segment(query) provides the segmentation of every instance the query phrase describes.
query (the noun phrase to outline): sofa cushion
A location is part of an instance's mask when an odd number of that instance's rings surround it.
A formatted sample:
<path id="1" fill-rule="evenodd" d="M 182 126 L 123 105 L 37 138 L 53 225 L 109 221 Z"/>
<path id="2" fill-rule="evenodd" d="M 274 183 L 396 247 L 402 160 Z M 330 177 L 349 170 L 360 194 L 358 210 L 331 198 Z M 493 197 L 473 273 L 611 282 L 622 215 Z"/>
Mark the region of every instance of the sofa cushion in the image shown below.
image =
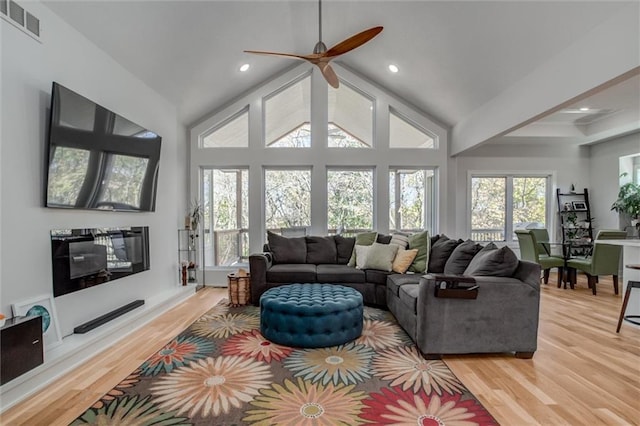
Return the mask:
<path id="1" fill-rule="evenodd" d="M 339 235 L 335 235 L 334 238 L 336 246 L 337 254 L 337 263 L 342 265 L 346 265 L 349 261 L 352 254 L 355 244 L 355 237 L 344 237 Z"/>
<path id="2" fill-rule="evenodd" d="M 403 286 L 409 284 L 417 284 L 422 276 L 418 275 L 407 275 L 391 274 L 387 276 L 386 286 L 388 290 L 395 296 L 399 297 L 399 289 Z"/>
<path id="3" fill-rule="evenodd" d="M 425 273 L 426 271 L 429 260 L 430 248 L 430 242 L 427 230 L 419 233 L 409 235 L 409 243 L 408 245 L 409 249 L 417 249 L 418 252 L 411 265 L 408 269 L 408 271 L 418 273 Z"/>
<path id="4" fill-rule="evenodd" d="M 393 235 L 390 235 L 378 234 L 376 238 L 376 242 L 382 244 L 388 244 L 391 242 L 392 236 Z"/>
<path id="5" fill-rule="evenodd" d="M 418 253 L 417 249 L 406 250 L 402 248 L 399 248 L 393 261 L 392 268 L 393 272 L 400 273 L 402 274 L 406 272 Z"/>
<path id="6" fill-rule="evenodd" d="M 346 265 L 328 264 L 322 264 L 317 266 L 317 282 L 324 283 L 365 283 L 365 271 L 353 268 Z"/>
<path id="7" fill-rule="evenodd" d="M 400 287 L 399 292 L 399 297 L 402 302 L 406 305 L 412 308 L 412 313 L 416 314 L 417 310 L 417 303 L 419 284 L 407 284 Z"/>
<path id="8" fill-rule="evenodd" d="M 276 283 L 311 283 L 316 282 L 316 265 L 310 264 L 275 264 L 266 271 L 266 278 L 267 282 Z"/>
<path id="9" fill-rule="evenodd" d="M 443 273 L 446 262 L 456 247 L 464 241 L 460 240 L 453 240 L 443 235 L 442 235 L 435 244 L 431 247 L 428 266 L 428 272 L 433 273 Z"/>
<path id="10" fill-rule="evenodd" d="M 499 248 L 493 243 L 490 243 L 476 254 L 464 272 L 465 275 L 511 277 L 518 266 L 518 258 L 510 248 L 506 246 Z"/>
<path id="11" fill-rule="evenodd" d="M 398 245 L 382 244 L 377 242 L 368 247 L 368 251 L 362 269 L 375 269 L 389 272 L 392 271 L 393 260 L 395 257 L 398 250 Z"/>
<path id="12" fill-rule="evenodd" d="M 368 246 L 373 244 L 376 240 L 377 236 L 377 232 L 363 232 L 365 233 L 360 233 L 356 235 L 355 240 L 355 245 Z M 354 246 L 348 265 L 353 267 L 356 266 L 356 250 Z"/>
<path id="13" fill-rule="evenodd" d="M 269 247 L 273 255 L 273 260 L 275 264 L 302 264 L 306 263 L 306 242 L 305 237 L 301 237 L 289 238 L 281 236 L 270 231 L 267 231 Z"/>
<path id="14" fill-rule="evenodd" d="M 388 276 L 394 272 L 389 272 L 380 270 L 372 269 L 364 269 L 365 275 L 365 282 L 370 283 L 381 285 L 386 285 L 387 279 Z"/>
<path id="15" fill-rule="evenodd" d="M 484 246 L 469 239 L 456 247 L 446 261 L 444 269 L 444 274 L 463 274 L 471 261 L 474 257 Z"/>
<path id="16" fill-rule="evenodd" d="M 320 236 L 306 236 L 306 263 L 315 264 L 337 264 L 337 250 L 335 240 L 333 236 L 328 236 L 324 237 Z"/>

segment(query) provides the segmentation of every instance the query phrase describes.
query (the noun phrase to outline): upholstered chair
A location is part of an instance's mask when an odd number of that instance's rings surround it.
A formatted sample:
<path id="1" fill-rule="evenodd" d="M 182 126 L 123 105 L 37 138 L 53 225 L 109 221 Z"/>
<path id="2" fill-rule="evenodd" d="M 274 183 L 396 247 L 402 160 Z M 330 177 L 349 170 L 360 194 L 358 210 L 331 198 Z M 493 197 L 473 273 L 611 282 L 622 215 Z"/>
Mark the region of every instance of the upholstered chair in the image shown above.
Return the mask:
<path id="1" fill-rule="evenodd" d="M 608 230 L 600 230 L 597 235 L 591 257 L 585 258 L 572 258 L 567 261 L 567 267 L 582 271 L 587 275 L 589 288 L 591 288 L 593 295 L 596 295 L 596 285 L 598 281 L 598 276 L 613 275 L 613 280 L 614 291 L 617 296 L 619 291 L 618 284 L 618 274 L 622 250 L 622 246 L 607 244 L 602 240 L 613 239 L 626 239 L 626 231 Z"/>
<path id="2" fill-rule="evenodd" d="M 544 254 L 540 252 L 540 247 L 543 247 L 537 242 L 536 235 L 530 230 L 514 230 L 518 239 L 520 250 L 520 256 L 522 260 L 525 260 L 539 264 L 544 272 L 544 284 L 548 283 L 550 269 L 556 267 L 558 268 L 558 275 L 557 284 L 559 288 L 563 280 L 565 261 L 563 257 L 549 255 L 545 250 Z"/>

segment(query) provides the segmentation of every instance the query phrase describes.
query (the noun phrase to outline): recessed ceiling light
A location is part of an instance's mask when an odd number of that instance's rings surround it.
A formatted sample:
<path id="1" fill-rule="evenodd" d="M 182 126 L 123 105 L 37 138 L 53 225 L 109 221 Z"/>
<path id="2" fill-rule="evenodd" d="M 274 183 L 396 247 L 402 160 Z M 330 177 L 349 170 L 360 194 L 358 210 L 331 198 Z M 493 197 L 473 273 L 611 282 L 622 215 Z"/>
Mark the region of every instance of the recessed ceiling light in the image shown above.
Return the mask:
<path id="1" fill-rule="evenodd" d="M 582 107 L 578 110 L 585 112 L 583 111 L 588 111 L 591 109 L 587 107 Z"/>
<path id="2" fill-rule="evenodd" d="M 250 65 L 246 63 L 244 64 L 238 69 L 242 72 L 246 72 L 250 67 Z"/>
<path id="3" fill-rule="evenodd" d="M 399 69 L 396 65 L 392 64 L 391 63 L 388 67 L 388 68 L 392 73 L 396 73 L 400 70 Z"/>

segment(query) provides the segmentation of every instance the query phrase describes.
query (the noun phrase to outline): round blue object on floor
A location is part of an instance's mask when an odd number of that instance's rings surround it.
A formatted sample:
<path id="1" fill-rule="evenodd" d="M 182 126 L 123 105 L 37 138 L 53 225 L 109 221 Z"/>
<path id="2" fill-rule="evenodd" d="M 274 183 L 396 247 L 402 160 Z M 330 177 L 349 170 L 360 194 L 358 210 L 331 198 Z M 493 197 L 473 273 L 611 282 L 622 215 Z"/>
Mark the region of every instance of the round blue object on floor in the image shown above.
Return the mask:
<path id="1" fill-rule="evenodd" d="M 363 326 L 363 297 L 357 290 L 336 284 L 293 284 L 272 288 L 263 293 L 260 299 L 260 326 L 262 335 L 272 342 L 292 347 L 312 348 L 333 346 L 343 344 L 355 339 L 361 335 Z"/>

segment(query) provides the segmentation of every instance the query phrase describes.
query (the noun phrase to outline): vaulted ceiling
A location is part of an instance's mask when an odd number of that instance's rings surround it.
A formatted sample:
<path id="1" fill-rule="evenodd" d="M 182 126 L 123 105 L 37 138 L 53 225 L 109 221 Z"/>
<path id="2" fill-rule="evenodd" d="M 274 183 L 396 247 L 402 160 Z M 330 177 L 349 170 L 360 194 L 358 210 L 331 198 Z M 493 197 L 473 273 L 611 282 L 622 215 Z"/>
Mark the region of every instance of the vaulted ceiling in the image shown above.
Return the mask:
<path id="1" fill-rule="evenodd" d="M 632 123 L 622 126 L 639 128 L 640 79 L 636 76 L 640 65 L 639 1 L 491 1 L 324 1 L 323 6 L 323 41 L 330 46 L 368 27 L 383 25 L 385 30 L 371 42 L 340 57 L 340 63 L 414 105 L 454 130 L 453 155 L 485 142 L 509 143 L 520 135 L 541 136 L 541 129 L 522 128 L 532 122 L 552 132 L 549 119 L 541 121 L 546 115 L 578 105 L 578 101 L 614 87 L 609 81 L 627 71 L 630 83 L 610 96 L 602 95 L 603 107 L 592 101 L 591 109 L 617 109 L 618 118 L 627 114 Z M 297 63 L 285 58 L 251 55 L 242 52 L 247 49 L 308 54 L 318 40 L 318 3 L 314 1 L 69 1 L 48 0 L 45 4 L 136 76 L 177 106 L 180 121 L 187 126 L 218 109 L 243 93 Z M 574 115 L 564 119 L 556 115 L 554 121 L 558 132 L 557 120 L 580 129 Z M 484 122 L 501 108 L 507 113 L 490 127 Z M 241 73 L 238 67 L 246 62 L 251 65 L 249 72 Z M 392 63 L 400 67 L 397 74 L 390 73 L 387 66 Z M 588 143 L 588 139 L 575 137 L 571 143 Z M 583 63 L 591 60 L 594 67 L 582 67 Z M 624 106 L 615 106 L 619 96 Z"/>

